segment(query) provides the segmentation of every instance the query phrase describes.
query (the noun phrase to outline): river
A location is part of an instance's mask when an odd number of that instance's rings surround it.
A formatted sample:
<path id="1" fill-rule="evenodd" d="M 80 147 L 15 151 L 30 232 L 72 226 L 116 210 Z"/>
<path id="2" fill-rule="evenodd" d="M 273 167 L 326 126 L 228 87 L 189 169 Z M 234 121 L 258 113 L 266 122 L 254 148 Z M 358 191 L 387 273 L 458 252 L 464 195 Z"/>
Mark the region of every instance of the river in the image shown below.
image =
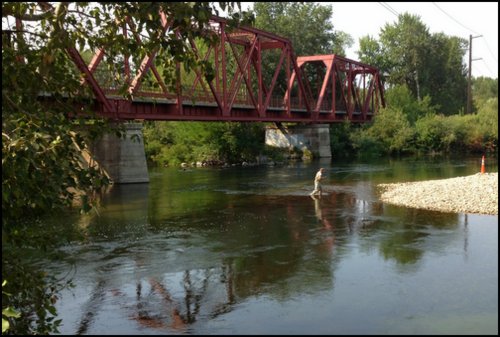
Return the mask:
<path id="1" fill-rule="evenodd" d="M 56 306 L 61 320 L 60 334 L 438 334 L 498 334 L 498 216 L 446 213 L 408 208 L 380 203 L 376 184 L 458 177 L 477 173 L 480 169 L 480 158 L 426 159 L 385 159 L 349 162 L 330 160 L 290 163 L 273 167 L 261 166 L 187 169 L 167 168 L 150 169 L 150 184 L 115 185 L 103 197 L 98 211 L 87 215 L 71 215 L 46 221 L 61 227 L 61 244 L 56 251 L 39 258 L 37 263 L 51 274 L 71 279 L 76 287 L 62 291 Z M 315 200 L 307 194 L 313 189 L 313 178 L 319 167 L 325 167 L 324 196 Z M 489 163 L 488 170 L 497 171 L 497 164 Z"/>

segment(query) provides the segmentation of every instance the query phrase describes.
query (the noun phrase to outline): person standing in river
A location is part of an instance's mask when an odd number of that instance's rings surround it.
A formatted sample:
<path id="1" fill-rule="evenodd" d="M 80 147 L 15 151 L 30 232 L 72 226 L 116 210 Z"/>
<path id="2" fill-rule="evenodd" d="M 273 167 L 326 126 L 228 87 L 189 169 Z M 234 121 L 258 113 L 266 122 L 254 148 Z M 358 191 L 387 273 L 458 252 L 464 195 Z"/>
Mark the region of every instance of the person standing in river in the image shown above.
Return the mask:
<path id="1" fill-rule="evenodd" d="M 323 177 L 324 168 L 320 168 L 316 174 L 315 176 L 314 183 L 314 190 L 309 194 L 312 196 L 317 195 L 321 196 L 322 194 L 322 190 L 321 181 Z"/>

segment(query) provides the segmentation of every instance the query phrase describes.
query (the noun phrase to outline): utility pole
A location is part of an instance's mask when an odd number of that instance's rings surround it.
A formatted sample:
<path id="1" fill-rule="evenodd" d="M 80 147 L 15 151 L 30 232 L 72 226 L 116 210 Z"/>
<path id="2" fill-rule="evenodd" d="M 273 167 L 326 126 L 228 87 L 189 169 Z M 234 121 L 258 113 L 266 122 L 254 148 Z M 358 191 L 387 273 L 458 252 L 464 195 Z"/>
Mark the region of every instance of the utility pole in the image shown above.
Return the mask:
<path id="1" fill-rule="evenodd" d="M 471 115 L 472 111 L 472 102 L 471 81 L 471 69 L 472 61 L 479 60 L 482 58 L 474 59 L 472 59 L 472 39 L 475 38 L 482 37 L 482 35 L 474 36 L 470 35 L 469 50 L 469 62 L 468 73 L 467 94 L 467 109 L 466 113 Z"/>

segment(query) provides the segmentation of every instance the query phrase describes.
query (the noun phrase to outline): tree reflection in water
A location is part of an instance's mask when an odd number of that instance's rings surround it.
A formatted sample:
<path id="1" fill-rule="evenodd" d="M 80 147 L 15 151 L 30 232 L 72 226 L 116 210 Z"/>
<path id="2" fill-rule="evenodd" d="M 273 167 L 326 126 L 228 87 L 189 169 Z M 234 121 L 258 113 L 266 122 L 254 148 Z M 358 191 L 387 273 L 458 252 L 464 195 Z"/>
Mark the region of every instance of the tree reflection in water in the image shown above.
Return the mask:
<path id="1" fill-rule="evenodd" d="M 195 322 L 206 322 L 233 311 L 236 304 L 253 297 L 262 296 L 282 300 L 333 289 L 336 269 L 346 254 L 351 252 L 353 246 L 365 252 L 378 251 L 385 260 L 394 260 L 402 272 L 414 271 L 425 253 L 449 244 L 450 236 L 430 235 L 429 233 L 458 226 L 458 214 L 439 213 L 391 206 L 378 202 L 370 183 L 360 182 L 355 184 L 325 187 L 325 193 L 321 198 L 308 196 L 307 192 L 287 195 L 226 194 L 213 192 L 213 187 L 166 196 L 154 191 L 150 198 L 148 188 L 133 186 L 135 193 L 129 193 L 129 186 L 120 186 L 111 199 L 102 202 L 106 207 L 98 217 L 85 217 L 86 224 L 80 223 L 79 231 L 83 232 L 85 245 L 103 241 L 102 247 L 96 244 L 95 262 L 88 259 L 83 248 L 80 263 L 87 263 L 96 276 L 92 282 L 93 290 L 83 307 L 77 330 L 78 334 L 89 333 L 96 318 L 105 319 L 110 306 L 120 308 L 119 316 L 126 317 L 143 328 L 175 333 L 188 333 Z"/>

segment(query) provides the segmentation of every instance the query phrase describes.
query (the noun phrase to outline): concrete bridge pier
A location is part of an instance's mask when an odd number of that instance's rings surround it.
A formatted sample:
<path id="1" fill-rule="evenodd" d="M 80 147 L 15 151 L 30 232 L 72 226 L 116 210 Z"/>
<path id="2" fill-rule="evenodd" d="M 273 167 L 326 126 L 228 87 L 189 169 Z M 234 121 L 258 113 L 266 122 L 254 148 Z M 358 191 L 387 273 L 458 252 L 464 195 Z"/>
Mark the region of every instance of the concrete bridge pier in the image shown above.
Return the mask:
<path id="1" fill-rule="evenodd" d="M 313 153 L 315 157 L 323 158 L 332 157 L 330 144 L 329 125 L 327 124 L 320 124 L 298 125 L 286 126 L 279 124 L 275 126 L 268 126 L 266 129 L 266 145 L 284 148 L 296 147 L 302 150 L 307 149 Z"/>
<path id="2" fill-rule="evenodd" d="M 142 123 L 124 123 L 124 135 L 122 138 L 118 137 L 113 133 L 108 133 L 104 135 L 90 146 L 91 151 L 93 155 L 102 168 L 106 171 L 114 183 L 122 184 L 125 183 L 149 183 L 149 178 L 143 140 L 142 127 Z"/>

